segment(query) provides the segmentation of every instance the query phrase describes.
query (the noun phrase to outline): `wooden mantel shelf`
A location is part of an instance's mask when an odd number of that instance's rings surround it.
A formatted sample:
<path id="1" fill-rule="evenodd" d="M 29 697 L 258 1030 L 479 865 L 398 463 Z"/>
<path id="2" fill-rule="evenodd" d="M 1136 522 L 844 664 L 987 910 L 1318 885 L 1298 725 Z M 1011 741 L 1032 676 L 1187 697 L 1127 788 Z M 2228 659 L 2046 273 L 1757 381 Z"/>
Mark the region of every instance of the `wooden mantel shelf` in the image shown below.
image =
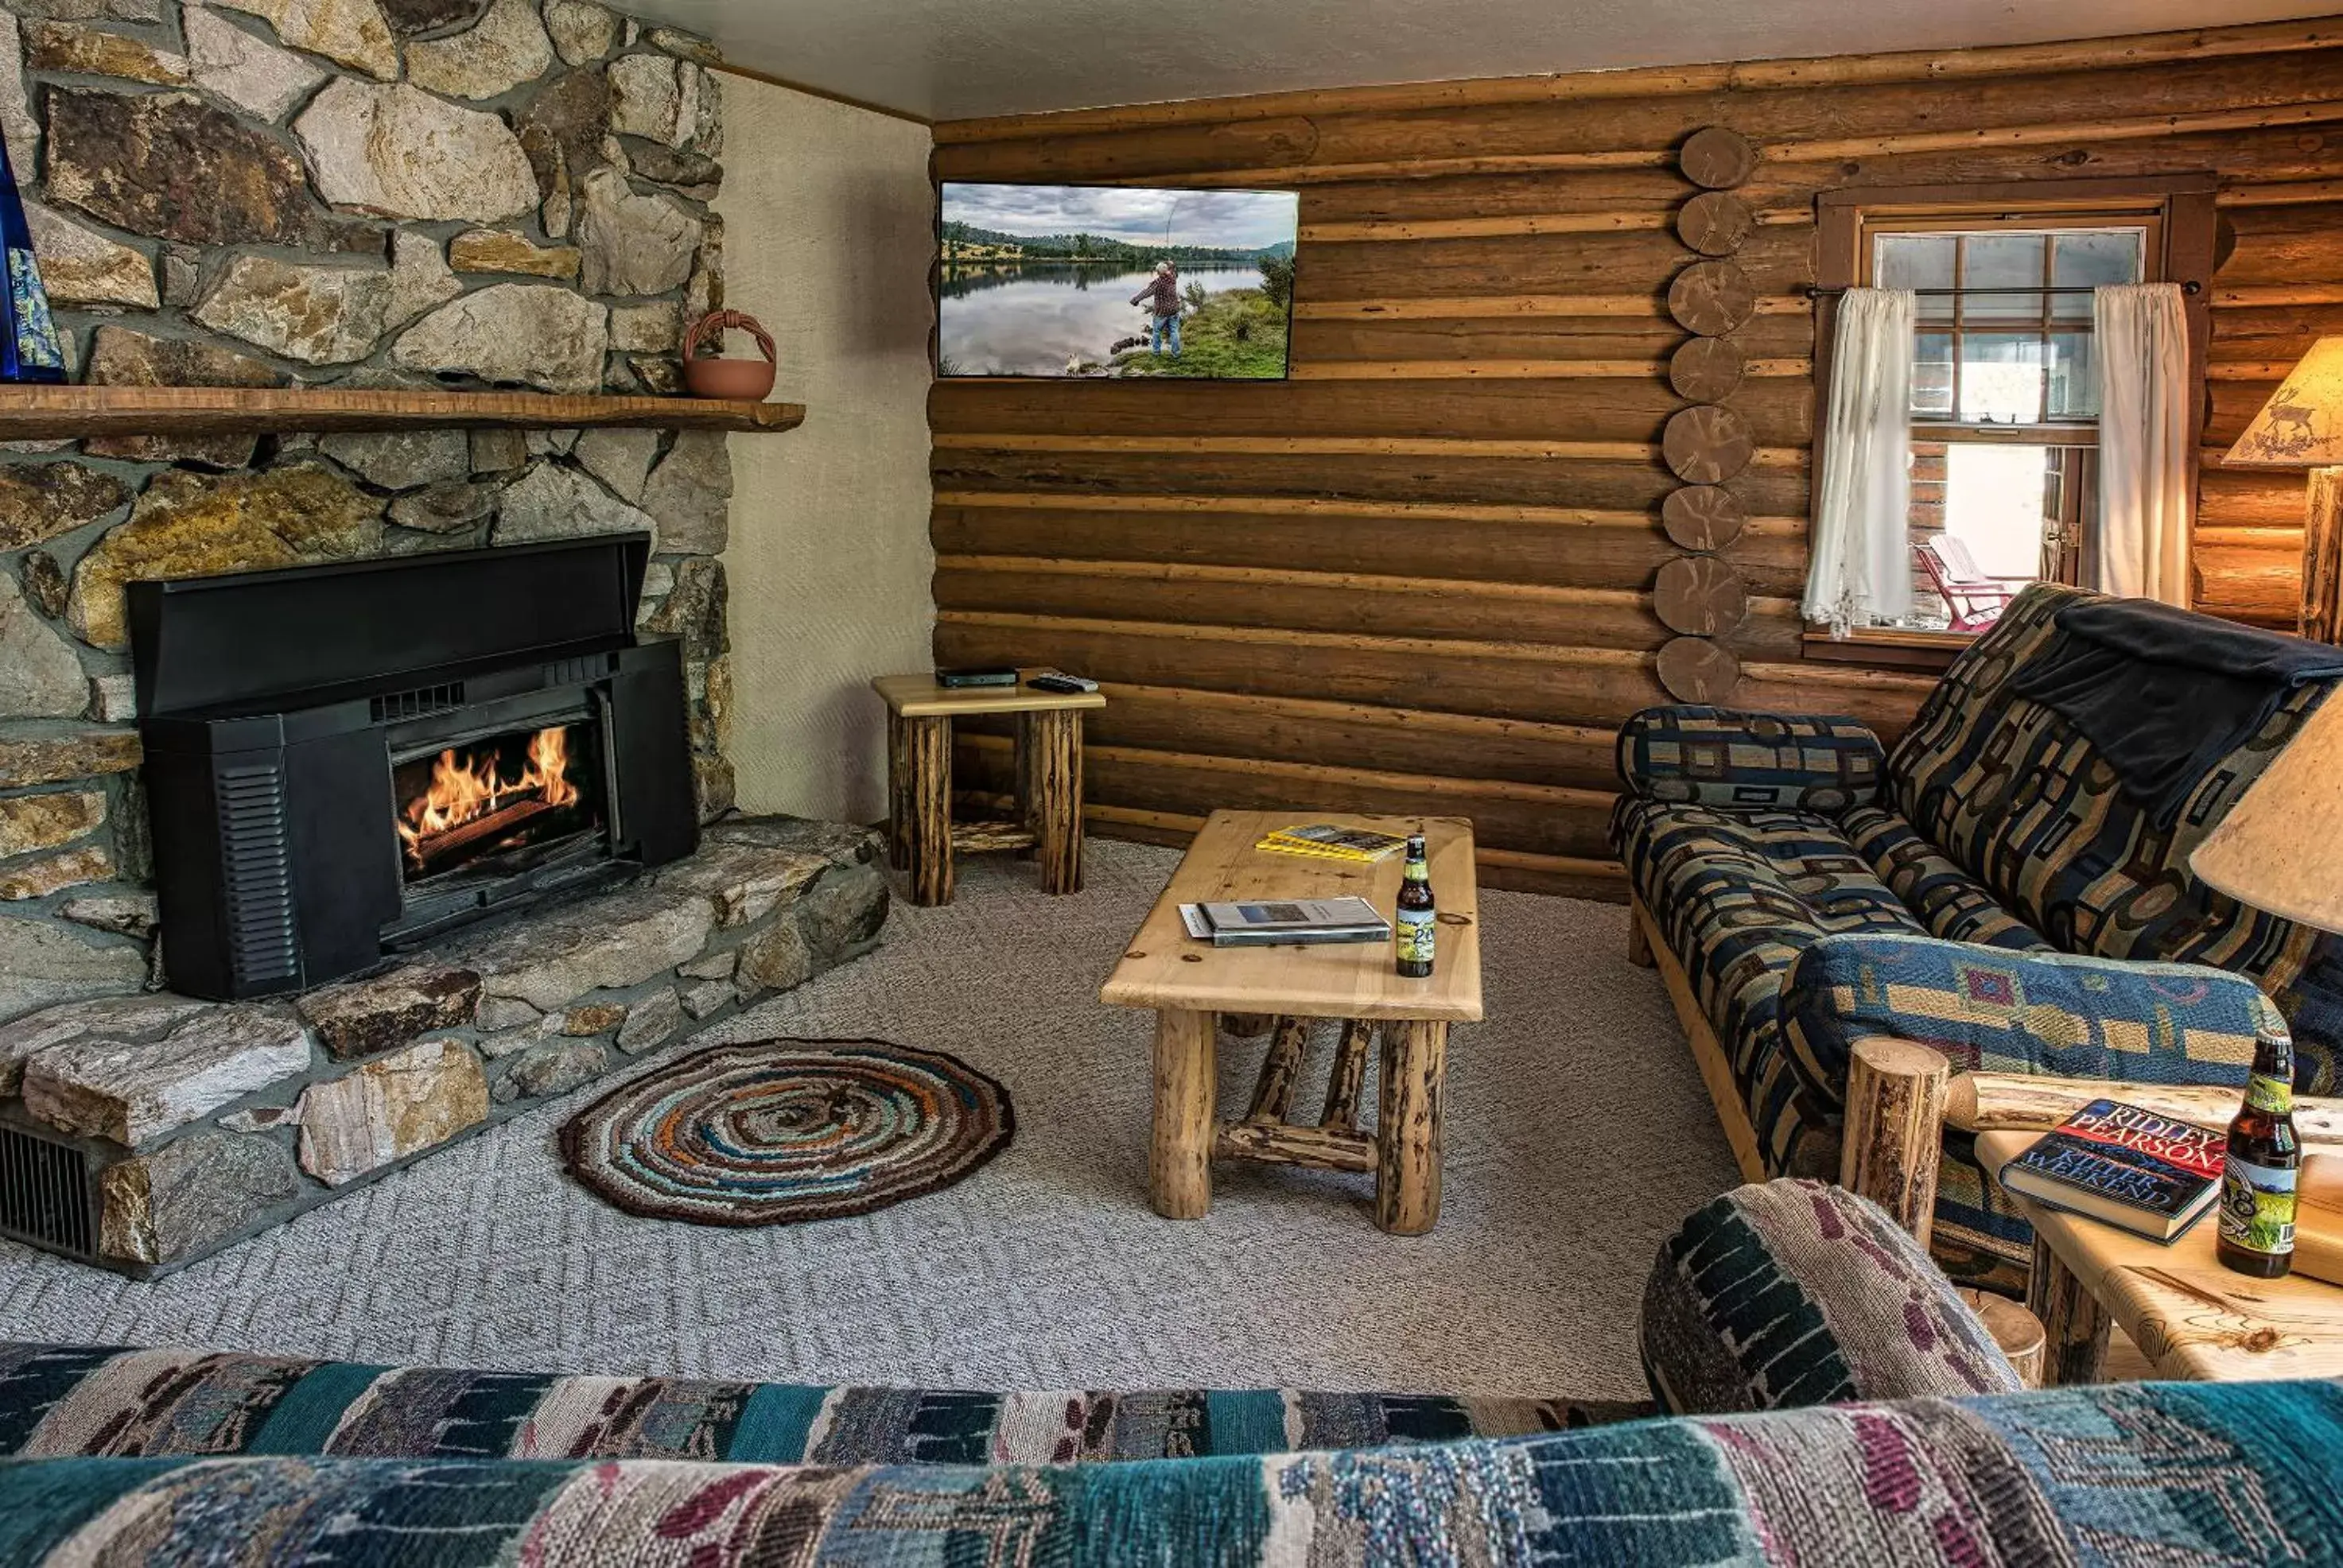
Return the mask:
<path id="1" fill-rule="evenodd" d="M 0 387 L 0 441 L 126 435 L 202 435 L 287 432 L 375 432 L 451 426 L 532 428 L 626 427 L 749 432 L 788 430 L 803 422 L 805 407 L 796 404 L 642 396 L 569 396 L 517 392 L 423 389 L 164 387 L 131 386 L 35 386 Z"/>

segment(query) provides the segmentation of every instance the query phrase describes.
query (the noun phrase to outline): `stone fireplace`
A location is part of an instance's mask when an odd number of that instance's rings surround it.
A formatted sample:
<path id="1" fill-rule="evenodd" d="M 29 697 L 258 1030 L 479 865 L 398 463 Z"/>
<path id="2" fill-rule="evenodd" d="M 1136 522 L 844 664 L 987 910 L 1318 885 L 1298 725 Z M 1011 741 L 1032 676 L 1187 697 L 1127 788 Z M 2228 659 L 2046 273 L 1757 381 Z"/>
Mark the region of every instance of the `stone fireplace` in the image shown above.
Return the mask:
<path id="1" fill-rule="evenodd" d="M 168 983 L 185 995 L 227 1000 L 297 992 L 340 979 L 478 919 L 609 883 L 628 869 L 659 866 L 690 854 L 698 841 L 680 639 L 635 631 L 634 614 L 652 540 L 629 534 L 130 586 L 129 613 Z"/>

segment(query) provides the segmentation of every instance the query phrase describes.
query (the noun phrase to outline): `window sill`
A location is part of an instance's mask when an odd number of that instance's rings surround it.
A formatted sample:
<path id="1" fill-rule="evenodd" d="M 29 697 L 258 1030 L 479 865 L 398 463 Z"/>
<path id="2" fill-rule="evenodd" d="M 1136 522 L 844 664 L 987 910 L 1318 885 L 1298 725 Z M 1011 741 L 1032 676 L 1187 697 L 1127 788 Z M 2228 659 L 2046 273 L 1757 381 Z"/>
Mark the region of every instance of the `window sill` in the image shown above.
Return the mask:
<path id="1" fill-rule="evenodd" d="M 1807 629 L 1803 635 L 1803 655 L 1805 659 L 1887 668 L 1942 671 L 1974 641 L 1976 634 L 1882 628 L 1856 629 L 1844 639 L 1834 639 L 1826 630 Z"/>

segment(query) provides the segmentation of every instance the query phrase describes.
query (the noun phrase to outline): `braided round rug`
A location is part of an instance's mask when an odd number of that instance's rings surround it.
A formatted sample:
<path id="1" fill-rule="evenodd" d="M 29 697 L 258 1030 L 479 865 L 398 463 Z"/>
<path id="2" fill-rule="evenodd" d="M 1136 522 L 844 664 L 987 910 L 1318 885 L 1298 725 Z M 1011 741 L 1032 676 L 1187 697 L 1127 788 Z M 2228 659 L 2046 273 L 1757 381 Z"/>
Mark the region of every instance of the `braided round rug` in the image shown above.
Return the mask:
<path id="1" fill-rule="evenodd" d="M 1015 1129 L 1011 1100 L 1003 1086 L 952 1056 L 879 1040 L 776 1039 L 708 1048 L 618 1088 L 576 1114 L 560 1131 L 560 1147 L 568 1173 L 598 1196 L 628 1213 L 710 1225 L 749 1228 L 862 1214 L 957 1182 L 1008 1145 Z"/>

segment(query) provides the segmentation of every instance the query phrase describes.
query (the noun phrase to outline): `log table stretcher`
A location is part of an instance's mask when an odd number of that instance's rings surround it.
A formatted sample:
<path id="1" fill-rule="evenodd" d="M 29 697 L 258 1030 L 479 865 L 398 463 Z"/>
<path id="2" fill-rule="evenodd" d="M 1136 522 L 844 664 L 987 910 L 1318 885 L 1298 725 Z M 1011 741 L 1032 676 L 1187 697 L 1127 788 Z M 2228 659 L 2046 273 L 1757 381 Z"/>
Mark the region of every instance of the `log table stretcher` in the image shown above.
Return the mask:
<path id="1" fill-rule="evenodd" d="M 1387 1233 L 1419 1234 L 1436 1225 L 1441 1200 L 1442 1104 L 1449 1025 L 1483 1017 L 1473 843 L 1470 822 L 1457 818 L 1409 818 L 1221 810 L 1210 817 L 1100 993 L 1105 1004 L 1156 1010 L 1150 1182 L 1152 1206 L 1168 1219 L 1200 1219 L 1210 1210 L 1212 1160 L 1239 1159 L 1376 1174 L 1374 1222 Z M 1391 942 L 1217 948 L 1186 935 L 1180 903 L 1362 896 L 1387 913 L 1393 910 L 1404 869 L 1400 856 L 1364 865 L 1261 851 L 1252 846 L 1269 831 L 1311 820 L 1329 820 L 1396 835 L 1424 833 L 1439 920 L 1434 975 L 1422 980 L 1398 976 Z M 1216 1035 L 1222 1027 L 1239 1034 L 1266 1032 L 1270 1040 L 1253 1096 L 1242 1119 L 1216 1120 Z M 1314 1124 L 1288 1120 L 1313 1019 L 1342 1020 L 1322 1109 Z M 1379 1117 L 1372 1133 L 1359 1126 L 1359 1102 L 1369 1044 L 1381 1034 Z"/>

